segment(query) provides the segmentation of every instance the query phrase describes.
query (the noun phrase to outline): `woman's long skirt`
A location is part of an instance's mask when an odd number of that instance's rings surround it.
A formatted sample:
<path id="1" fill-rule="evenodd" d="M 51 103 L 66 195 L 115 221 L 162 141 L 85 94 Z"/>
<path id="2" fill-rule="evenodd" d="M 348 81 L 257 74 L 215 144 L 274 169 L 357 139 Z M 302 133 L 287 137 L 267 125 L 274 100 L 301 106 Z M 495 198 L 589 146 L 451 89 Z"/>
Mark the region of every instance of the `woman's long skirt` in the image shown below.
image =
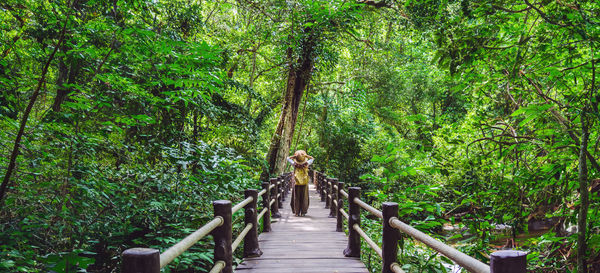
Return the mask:
<path id="1" fill-rule="evenodd" d="M 292 196 L 290 204 L 291 204 L 292 211 L 296 216 L 301 215 L 306 215 L 309 205 L 309 200 L 308 185 L 293 185 Z"/>

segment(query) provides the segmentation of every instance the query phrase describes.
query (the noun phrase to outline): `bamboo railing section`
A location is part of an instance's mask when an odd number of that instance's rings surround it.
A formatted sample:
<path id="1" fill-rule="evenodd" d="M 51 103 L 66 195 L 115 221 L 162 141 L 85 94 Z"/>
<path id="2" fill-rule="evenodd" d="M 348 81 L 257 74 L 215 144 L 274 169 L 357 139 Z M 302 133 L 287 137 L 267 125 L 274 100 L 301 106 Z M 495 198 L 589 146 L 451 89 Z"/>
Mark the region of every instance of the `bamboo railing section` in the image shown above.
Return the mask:
<path id="1" fill-rule="evenodd" d="M 343 254 L 348 257 L 360 257 L 361 251 L 361 237 L 382 259 L 382 273 L 405 273 L 397 260 L 398 241 L 400 237 L 399 230 L 443 255 L 470 272 L 477 273 L 526 273 L 526 252 L 511 250 L 503 250 L 490 253 L 490 266 L 459 251 L 452 247 L 400 221 L 398 217 L 398 204 L 393 202 L 383 202 L 381 211 L 377 209 L 360 199 L 360 187 L 349 187 L 347 193 L 344 189 L 344 183 L 334 178 L 329 178 L 320 172 L 315 172 L 315 184 L 322 201 L 326 202 L 325 208 L 330 208 L 330 217 L 337 217 L 336 231 L 343 231 L 343 220 L 346 219 L 348 223 L 348 244 Z M 361 208 L 382 220 L 382 246 L 377 245 L 361 228 L 360 221 Z M 348 204 L 348 213 L 344 209 L 344 199 Z"/>
<path id="2" fill-rule="evenodd" d="M 256 257 L 262 255 L 258 241 L 258 222 L 262 219 L 262 232 L 271 232 L 271 217 L 276 218 L 281 217 L 279 210 L 289 191 L 291 174 L 287 173 L 275 178 L 271 178 L 269 182 L 263 182 L 261 191 L 250 189 L 244 191 L 245 199 L 233 206 L 230 200 L 221 200 L 213 201 L 214 218 L 204 225 L 162 253 L 158 249 L 144 248 L 133 248 L 125 250 L 122 254 L 122 272 L 158 273 L 163 268 L 207 235 L 212 234 L 214 242 L 214 264 L 209 273 L 233 273 L 233 253 L 243 242 L 243 257 Z M 232 242 L 232 215 L 244 208 L 244 228 Z M 262 197 L 262 210 L 258 214 L 257 205 L 259 197 Z"/>

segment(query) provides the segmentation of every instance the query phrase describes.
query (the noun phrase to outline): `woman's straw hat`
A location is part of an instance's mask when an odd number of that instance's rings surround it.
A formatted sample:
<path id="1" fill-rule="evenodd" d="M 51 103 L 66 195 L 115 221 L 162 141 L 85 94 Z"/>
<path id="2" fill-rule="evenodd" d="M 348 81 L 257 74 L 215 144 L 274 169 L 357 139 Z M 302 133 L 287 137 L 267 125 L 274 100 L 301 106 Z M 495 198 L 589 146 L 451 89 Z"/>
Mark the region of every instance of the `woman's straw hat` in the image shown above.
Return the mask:
<path id="1" fill-rule="evenodd" d="M 303 150 L 299 150 L 294 153 L 295 154 L 291 157 L 295 162 L 297 164 L 303 164 L 307 162 L 307 153 Z"/>

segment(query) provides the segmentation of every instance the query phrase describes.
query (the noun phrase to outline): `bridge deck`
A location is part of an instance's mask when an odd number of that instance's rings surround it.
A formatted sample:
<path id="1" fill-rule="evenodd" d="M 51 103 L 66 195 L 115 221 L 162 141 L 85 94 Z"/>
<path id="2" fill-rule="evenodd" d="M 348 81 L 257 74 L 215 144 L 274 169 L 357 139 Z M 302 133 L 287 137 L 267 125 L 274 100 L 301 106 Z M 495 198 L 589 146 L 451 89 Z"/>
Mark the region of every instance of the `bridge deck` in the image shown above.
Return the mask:
<path id="1" fill-rule="evenodd" d="M 260 233 L 259 242 L 263 255 L 256 258 L 247 258 L 236 268 L 235 273 L 273 273 L 277 272 L 286 273 L 294 273 L 316 272 L 323 273 L 329 272 L 348 273 L 369 273 L 360 259 L 344 257 L 343 252 L 348 242 L 344 232 L 335 232 L 336 222 L 335 218 L 328 218 L 329 209 L 325 209 L 312 183 L 309 187 L 310 205 L 307 215 L 303 217 L 295 217 L 291 211 L 289 201 L 292 195 L 289 195 L 280 211 L 282 218 L 272 220 L 272 232 Z"/>

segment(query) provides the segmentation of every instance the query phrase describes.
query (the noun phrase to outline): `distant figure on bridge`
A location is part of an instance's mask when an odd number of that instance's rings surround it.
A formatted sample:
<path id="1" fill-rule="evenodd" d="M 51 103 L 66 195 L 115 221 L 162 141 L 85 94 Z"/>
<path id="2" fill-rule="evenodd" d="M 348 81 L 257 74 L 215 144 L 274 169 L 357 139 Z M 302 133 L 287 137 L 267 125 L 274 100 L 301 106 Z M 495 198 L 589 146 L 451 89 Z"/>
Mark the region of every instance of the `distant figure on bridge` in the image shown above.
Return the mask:
<path id="1" fill-rule="evenodd" d="M 294 185 L 292 191 L 291 206 L 293 213 L 297 216 L 304 216 L 307 212 L 309 205 L 308 182 L 309 184 L 308 166 L 314 161 L 313 157 L 308 155 L 304 150 L 299 150 L 294 153 L 294 155 L 287 158 L 288 162 L 294 167 L 293 175 L 293 179 Z"/>

